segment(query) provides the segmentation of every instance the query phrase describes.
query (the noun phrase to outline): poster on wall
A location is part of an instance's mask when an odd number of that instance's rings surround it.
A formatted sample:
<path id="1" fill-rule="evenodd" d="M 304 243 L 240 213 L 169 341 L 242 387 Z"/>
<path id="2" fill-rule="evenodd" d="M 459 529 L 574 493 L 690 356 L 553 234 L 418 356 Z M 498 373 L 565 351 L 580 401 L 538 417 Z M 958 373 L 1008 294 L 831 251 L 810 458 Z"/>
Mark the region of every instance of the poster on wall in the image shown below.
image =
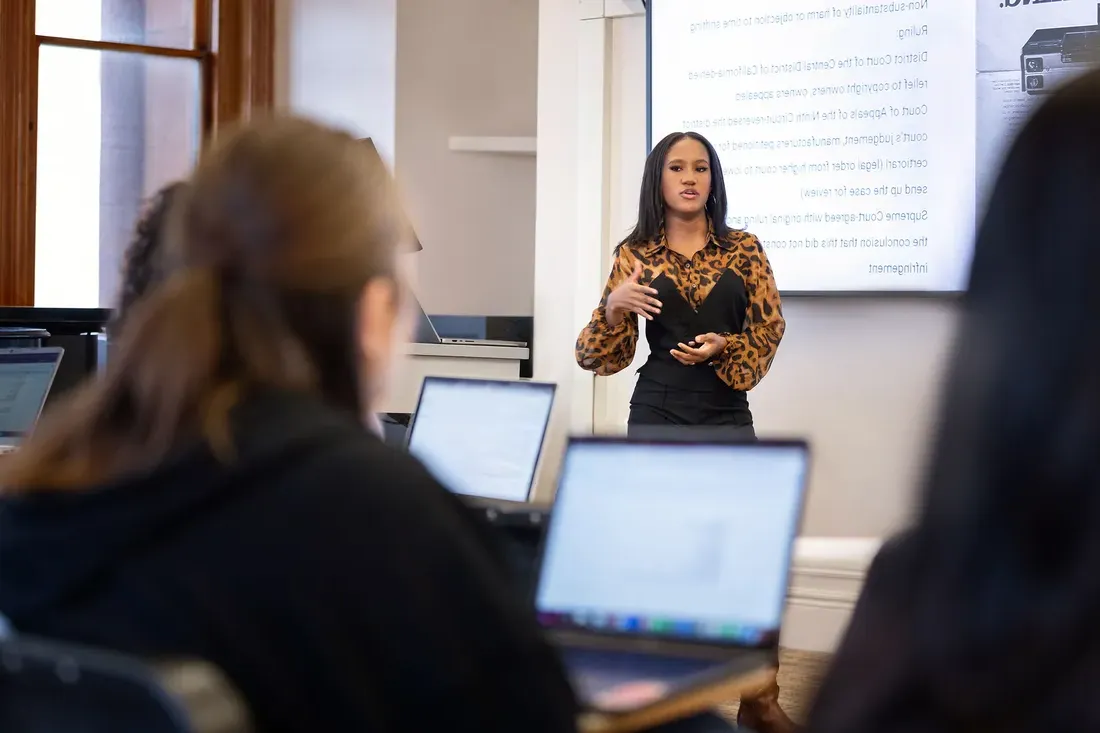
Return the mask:
<path id="1" fill-rule="evenodd" d="M 1040 3 L 1021 0 L 999 0 L 978 4 L 977 33 L 977 118 L 976 141 L 979 201 L 984 200 L 995 175 L 1005 148 L 1037 106 L 1059 85 L 1100 65 L 1100 5 L 1090 1 L 1064 0 Z"/>
<path id="2" fill-rule="evenodd" d="M 772 0 L 764 5 L 711 0 L 649 0 L 650 145 L 672 131 L 695 130 L 710 138 L 719 153 L 729 193 L 731 226 L 747 228 L 762 238 L 784 293 L 951 293 L 966 287 L 976 221 L 1007 144 L 1031 112 L 1060 85 L 1100 65 L 1100 5 L 1094 0 L 885 0 L 834 2 L 827 0 Z"/>

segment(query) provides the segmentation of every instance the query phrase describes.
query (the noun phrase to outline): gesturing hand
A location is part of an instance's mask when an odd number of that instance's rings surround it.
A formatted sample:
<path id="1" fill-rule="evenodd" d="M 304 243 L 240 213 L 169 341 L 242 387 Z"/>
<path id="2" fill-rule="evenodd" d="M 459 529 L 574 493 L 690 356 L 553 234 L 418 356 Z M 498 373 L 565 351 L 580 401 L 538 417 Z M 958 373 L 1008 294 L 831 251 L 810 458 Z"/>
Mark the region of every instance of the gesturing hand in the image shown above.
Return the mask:
<path id="1" fill-rule="evenodd" d="M 654 315 L 659 314 L 662 306 L 661 302 L 654 297 L 659 292 L 651 287 L 640 285 L 640 279 L 642 272 L 642 265 L 637 263 L 630 277 L 609 294 L 605 307 L 606 316 L 609 323 L 613 326 L 617 326 L 628 313 L 634 313 L 648 320 L 652 320 Z"/>
<path id="2" fill-rule="evenodd" d="M 692 365 L 709 362 L 715 358 L 720 352 L 726 348 L 727 342 L 725 338 L 715 333 L 708 333 L 698 336 L 688 344 L 679 343 L 677 348 L 670 351 L 671 355 L 684 365 Z"/>

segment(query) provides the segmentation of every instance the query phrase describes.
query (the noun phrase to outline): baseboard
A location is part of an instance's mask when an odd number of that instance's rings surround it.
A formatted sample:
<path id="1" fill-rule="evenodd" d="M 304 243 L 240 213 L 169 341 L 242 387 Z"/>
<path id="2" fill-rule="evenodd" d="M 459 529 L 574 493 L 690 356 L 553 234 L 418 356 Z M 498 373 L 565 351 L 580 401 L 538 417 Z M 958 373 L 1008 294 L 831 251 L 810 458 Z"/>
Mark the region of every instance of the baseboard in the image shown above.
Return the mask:
<path id="1" fill-rule="evenodd" d="M 879 538 L 837 538 L 803 537 L 796 542 L 788 600 L 782 635 L 782 644 L 787 648 L 832 653 L 845 629 L 863 584 L 867 568 L 882 544 Z"/>

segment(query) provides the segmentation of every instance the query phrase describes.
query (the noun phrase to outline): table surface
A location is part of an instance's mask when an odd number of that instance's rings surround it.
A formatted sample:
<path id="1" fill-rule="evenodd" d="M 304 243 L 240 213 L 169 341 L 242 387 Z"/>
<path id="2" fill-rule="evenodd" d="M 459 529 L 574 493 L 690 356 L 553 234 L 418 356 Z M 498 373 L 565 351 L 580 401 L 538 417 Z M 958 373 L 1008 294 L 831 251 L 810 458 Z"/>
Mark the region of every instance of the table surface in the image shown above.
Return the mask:
<path id="1" fill-rule="evenodd" d="M 524 347 L 517 347 L 473 344 L 438 344 L 410 343 L 405 345 L 405 353 L 413 356 L 455 358 L 488 359 L 523 361 L 529 358 L 529 349 Z"/>

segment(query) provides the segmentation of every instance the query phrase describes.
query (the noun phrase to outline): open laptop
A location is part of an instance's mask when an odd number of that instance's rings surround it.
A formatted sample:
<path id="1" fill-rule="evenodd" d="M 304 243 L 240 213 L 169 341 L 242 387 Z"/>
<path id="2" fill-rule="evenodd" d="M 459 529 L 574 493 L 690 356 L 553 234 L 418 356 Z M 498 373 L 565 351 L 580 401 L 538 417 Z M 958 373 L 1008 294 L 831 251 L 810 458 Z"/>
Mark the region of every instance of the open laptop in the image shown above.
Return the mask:
<path id="1" fill-rule="evenodd" d="M 490 346 L 520 348 L 526 348 L 528 344 L 522 341 L 496 340 L 488 339 L 454 338 L 441 338 L 430 318 L 417 301 L 417 319 L 415 337 L 415 343 Z"/>
<path id="2" fill-rule="evenodd" d="M 407 449 L 429 468 L 452 491 L 474 501 L 488 502 L 495 506 L 526 503 L 530 498 L 557 385 L 537 382 L 436 377 L 430 376 L 424 379 L 416 409 L 408 432 Z"/>
<path id="3" fill-rule="evenodd" d="M 24 348 L 0 349 L 0 454 L 8 453 L 16 449 L 31 431 L 37 422 L 52 386 L 63 356 L 64 350 L 58 347 Z"/>
<path id="4" fill-rule="evenodd" d="M 608 437 L 571 438 L 566 450 L 555 503 L 544 542 L 535 600 L 540 622 L 556 640 L 579 697 L 588 710 L 606 713 L 636 712 L 736 677 L 762 671 L 774 665 L 794 543 L 799 528 L 808 467 L 808 448 L 804 442 L 657 442 Z"/>

